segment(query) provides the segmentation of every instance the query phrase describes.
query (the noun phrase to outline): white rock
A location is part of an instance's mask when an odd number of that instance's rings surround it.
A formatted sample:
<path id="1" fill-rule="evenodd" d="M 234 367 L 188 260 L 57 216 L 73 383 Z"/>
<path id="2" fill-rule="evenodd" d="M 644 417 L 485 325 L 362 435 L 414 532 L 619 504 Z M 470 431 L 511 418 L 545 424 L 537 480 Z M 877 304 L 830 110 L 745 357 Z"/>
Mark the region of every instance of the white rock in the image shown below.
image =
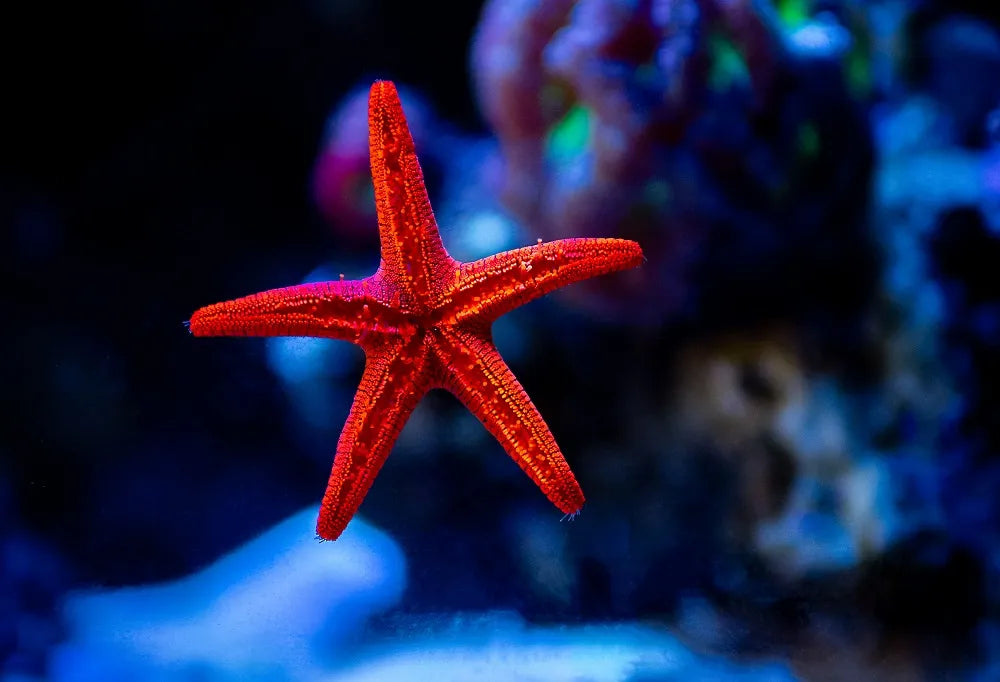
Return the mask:
<path id="1" fill-rule="evenodd" d="M 53 680 L 67 682 L 186 679 L 313 679 L 336 660 L 344 644 L 370 616 L 398 602 L 405 586 L 405 562 L 401 550 L 391 539 L 356 517 L 336 542 L 320 542 L 314 532 L 318 508 L 312 507 L 295 515 L 197 573 L 171 583 L 77 594 L 66 600 L 65 611 L 70 640 L 53 654 Z"/>

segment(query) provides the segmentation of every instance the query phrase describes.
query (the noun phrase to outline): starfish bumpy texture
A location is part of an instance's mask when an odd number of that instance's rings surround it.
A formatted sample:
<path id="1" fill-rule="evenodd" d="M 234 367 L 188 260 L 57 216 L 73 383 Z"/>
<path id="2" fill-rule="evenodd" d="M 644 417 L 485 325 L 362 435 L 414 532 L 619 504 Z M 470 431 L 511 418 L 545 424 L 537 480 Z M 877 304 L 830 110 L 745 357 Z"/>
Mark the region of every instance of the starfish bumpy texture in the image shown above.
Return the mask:
<path id="1" fill-rule="evenodd" d="M 357 511 L 409 415 L 426 392 L 435 387 L 450 390 L 475 415 L 551 501 L 567 515 L 581 510 L 584 495 L 545 422 L 493 344 L 490 325 L 501 315 L 562 286 L 598 275 L 635 267 L 644 259 L 639 245 L 631 240 L 592 238 L 565 239 L 512 250 L 472 262 L 457 262 L 445 250 L 428 198 L 409 129 L 394 84 L 380 80 L 371 87 L 369 106 L 370 156 L 381 245 L 381 263 L 374 275 L 361 280 L 317 282 L 276 289 L 200 308 L 190 317 L 189 330 L 196 336 L 310 336 L 349 340 L 364 349 L 367 364 L 338 445 L 317 525 L 320 538 L 336 540 Z"/>

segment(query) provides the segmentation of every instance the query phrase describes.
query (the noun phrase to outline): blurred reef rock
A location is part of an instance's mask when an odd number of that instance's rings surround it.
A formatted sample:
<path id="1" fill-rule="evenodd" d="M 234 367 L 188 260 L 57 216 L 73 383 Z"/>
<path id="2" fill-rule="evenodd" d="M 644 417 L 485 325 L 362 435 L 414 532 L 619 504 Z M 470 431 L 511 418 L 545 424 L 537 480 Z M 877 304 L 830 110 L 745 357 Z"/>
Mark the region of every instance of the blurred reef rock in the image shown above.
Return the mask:
<path id="1" fill-rule="evenodd" d="M 371 626 L 372 618 L 398 604 L 406 586 L 405 561 L 396 543 L 358 518 L 335 544 L 318 542 L 312 533 L 316 510 L 309 507 L 197 573 L 168 584 L 128 588 L 70 596 L 65 606 L 69 635 L 53 656 L 51 679 L 66 682 L 145 680 L 320 680 L 339 681 L 405 679 L 466 680 L 478 675 L 496 681 L 533 679 L 570 680 L 710 679 L 741 682 L 783 682 L 794 679 L 786 667 L 777 663 L 738 663 L 696 654 L 664 631 L 642 625 L 531 627 L 513 613 L 453 614 L 442 617 L 399 613 L 383 619 L 381 628 Z"/>
<path id="2" fill-rule="evenodd" d="M 814 306 L 865 294 L 865 270 L 858 268 L 854 287 L 828 288 L 822 282 L 836 274 L 850 253 L 858 267 L 871 260 L 863 221 L 868 189 L 863 180 L 871 171 L 871 143 L 862 109 L 852 97 L 842 61 L 851 39 L 832 15 L 787 27 L 767 4 L 745 0 L 733 2 L 574 0 L 543 2 L 493 0 L 486 5 L 472 48 L 473 74 L 482 113 L 499 139 L 504 169 L 499 193 L 506 208 L 543 239 L 582 235 L 622 236 L 640 240 L 650 262 L 631 276 L 575 288 L 579 304 L 633 322 L 661 323 L 671 316 L 714 305 L 758 315 L 765 302 Z M 798 281 L 797 291 L 776 295 L 790 278 Z"/>
<path id="3" fill-rule="evenodd" d="M 531 680 L 610 682 L 620 681 L 715 680 L 722 682 L 787 682 L 795 679 L 787 667 L 777 663 L 738 663 L 696 654 L 673 636 L 646 626 L 629 624 L 558 627 L 527 626 L 515 613 L 490 613 L 481 615 L 456 614 L 446 626 L 431 626 L 431 632 L 376 646 L 358 662 L 330 678 L 330 682 L 372 682 L 401 679 L 425 679 L 446 682 L 481 678 L 499 682 Z"/>
<path id="4" fill-rule="evenodd" d="M 336 544 L 317 541 L 314 528 L 317 508 L 310 506 L 198 572 L 171 583 L 76 594 L 67 599 L 64 610 L 69 635 L 53 657 L 52 678 L 64 682 L 113 682 L 119 680 L 273 680 L 315 679 L 319 671 L 350 645 L 369 617 L 396 604 L 406 586 L 406 562 L 396 542 L 357 518 Z"/>

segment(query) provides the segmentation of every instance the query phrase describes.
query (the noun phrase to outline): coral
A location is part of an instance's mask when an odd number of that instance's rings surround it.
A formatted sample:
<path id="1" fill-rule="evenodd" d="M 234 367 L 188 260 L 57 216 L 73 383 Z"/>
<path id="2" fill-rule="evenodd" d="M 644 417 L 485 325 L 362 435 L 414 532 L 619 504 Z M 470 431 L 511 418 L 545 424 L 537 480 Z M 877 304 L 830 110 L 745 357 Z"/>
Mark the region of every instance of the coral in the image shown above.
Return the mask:
<path id="1" fill-rule="evenodd" d="M 945 71 L 973 75 L 989 69 L 1000 54 L 1000 31 L 967 17 L 920 22 L 913 41 L 917 55 L 913 77 L 921 94 L 887 103 L 874 112 L 880 163 L 876 176 L 874 228 L 888 261 L 884 281 L 886 317 L 892 320 L 885 333 L 887 412 L 895 446 L 911 447 L 931 470 L 938 497 L 937 527 L 946 528 L 951 542 L 976 551 L 976 558 L 995 575 L 997 530 L 1000 526 L 1000 509 L 984 491 L 1000 481 L 1000 469 L 995 462 L 1000 441 L 990 416 L 1000 403 L 991 386 L 996 385 L 996 311 L 1000 297 L 991 268 L 1000 250 L 995 224 L 1000 187 L 996 181 L 997 156 L 989 108 L 997 96 L 992 82 L 960 79 L 967 84 L 960 96 L 954 89 L 958 81 L 944 77 Z M 976 37 L 964 44 L 957 36 Z"/>
<path id="2" fill-rule="evenodd" d="M 1000 83 L 994 78 L 983 78 L 982 74 L 996 73 L 1000 68 L 1000 29 L 974 17 L 958 14 L 935 17 L 931 12 L 924 16 L 917 15 L 912 21 L 913 27 L 911 38 L 913 58 L 909 74 L 922 90 L 946 107 L 948 112 L 948 123 L 952 128 L 955 141 L 961 147 L 982 147 L 987 140 L 986 117 L 1000 102 Z"/>
<path id="3" fill-rule="evenodd" d="M 501 198 L 510 211 L 543 237 L 609 232 L 641 240 L 655 267 L 622 282 L 618 290 L 580 286 L 578 303 L 609 313 L 608 296 L 627 314 L 656 322 L 709 298 L 712 306 L 732 288 L 741 289 L 751 305 L 729 304 L 725 310 L 753 311 L 790 274 L 807 263 L 823 272 L 835 267 L 835 255 L 792 248 L 820 239 L 843 253 L 868 249 L 861 229 L 869 160 L 866 128 L 849 100 L 844 77 L 835 65 L 841 51 L 818 55 L 796 45 L 761 4 L 746 1 L 697 3 L 681 0 L 630 3 L 613 0 L 581 0 L 577 2 L 493 2 L 486 4 L 473 46 L 472 63 L 482 112 L 499 139 L 505 164 Z M 804 278 L 815 301 L 822 286 Z M 762 284 L 761 269 L 771 271 Z"/>
<path id="4" fill-rule="evenodd" d="M 678 435 L 689 449 L 722 459 L 740 483 L 731 523 L 735 540 L 760 555 L 777 575 L 797 579 L 855 568 L 863 561 L 875 557 L 911 532 L 936 521 L 937 488 L 918 485 L 918 500 L 904 494 L 918 480 L 934 473 L 927 467 L 906 469 L 907 465 L 873 449 L 873 430 L 876 420 L 858 419 L 859 401 L 836 376 L 811 372 L 794 333 L 786 328 L 728 337 L 714 342 L 701 341 L 679 357 L 679 380 L 671 410 Z"/>

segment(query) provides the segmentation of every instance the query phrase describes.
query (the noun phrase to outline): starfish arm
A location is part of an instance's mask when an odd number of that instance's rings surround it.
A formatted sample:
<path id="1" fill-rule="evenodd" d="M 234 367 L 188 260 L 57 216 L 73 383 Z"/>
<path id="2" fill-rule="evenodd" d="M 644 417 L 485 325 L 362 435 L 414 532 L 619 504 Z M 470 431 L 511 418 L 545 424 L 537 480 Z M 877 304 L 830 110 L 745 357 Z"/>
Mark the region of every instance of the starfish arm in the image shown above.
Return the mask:
<path id="1" fill-rule="evenodd" d="M 513 250 L 461 265 L 446 300 L 451 314 L 447 317 L 456 323 L 472 317 L 488 323 L 517 307 L 563 286 L 595 276 L 639 266 L 644 258 L 639 244 L 629 240 L 602 238 L 576 238 L 559 240 Z"/>
<path id="2" fill-rule="evenodd" d="M 487 335 L 452 328 L 442 330 L 434 349 L 447 373 L 443 385 L 458 397 L 477 417 L 556 507 L 569 515 L 580 510 L 584 503 L 584 495 L 546 423 Z"/>
<path id="3" fill-rule="evenodd" d="M 418 336 L 407 342 L 396 340 L 366 350 L 366 364 L 359 387 L 337 447 L 332 470 L 322 503 L 317 524 L 317 534 L 323 539 L 334 540 L 341 534 L 358 509 L 410 414 L 430 387 L 427 349 Z"/>
<path id="4" fill-rule="evenodd" d="M 370 337 L 396 332 L 403 319 L 385 303 L 385 296 L 376 280 L 369 278 L 365 280 L 315 282 L 271 290 L 203 307 L 195 312 L 188 323 L 191 333 L 196 336 L 309 336 L 335 338 L 359 343 Z"/>
<path id="5" fill-rule="evenodd" d="M 376 81 L 371 88 L 369 103 L 369 137 L 370 159 L 382 251 L 382 269 L 390 279 L 399 283 L 402 292 L 417 312 L 424 312 L 435 305 L 439 287 L 453 271 L 457 265 L 444 248 L 428 197 L 412 139 L 395 86 L 390 81 Z"/>

